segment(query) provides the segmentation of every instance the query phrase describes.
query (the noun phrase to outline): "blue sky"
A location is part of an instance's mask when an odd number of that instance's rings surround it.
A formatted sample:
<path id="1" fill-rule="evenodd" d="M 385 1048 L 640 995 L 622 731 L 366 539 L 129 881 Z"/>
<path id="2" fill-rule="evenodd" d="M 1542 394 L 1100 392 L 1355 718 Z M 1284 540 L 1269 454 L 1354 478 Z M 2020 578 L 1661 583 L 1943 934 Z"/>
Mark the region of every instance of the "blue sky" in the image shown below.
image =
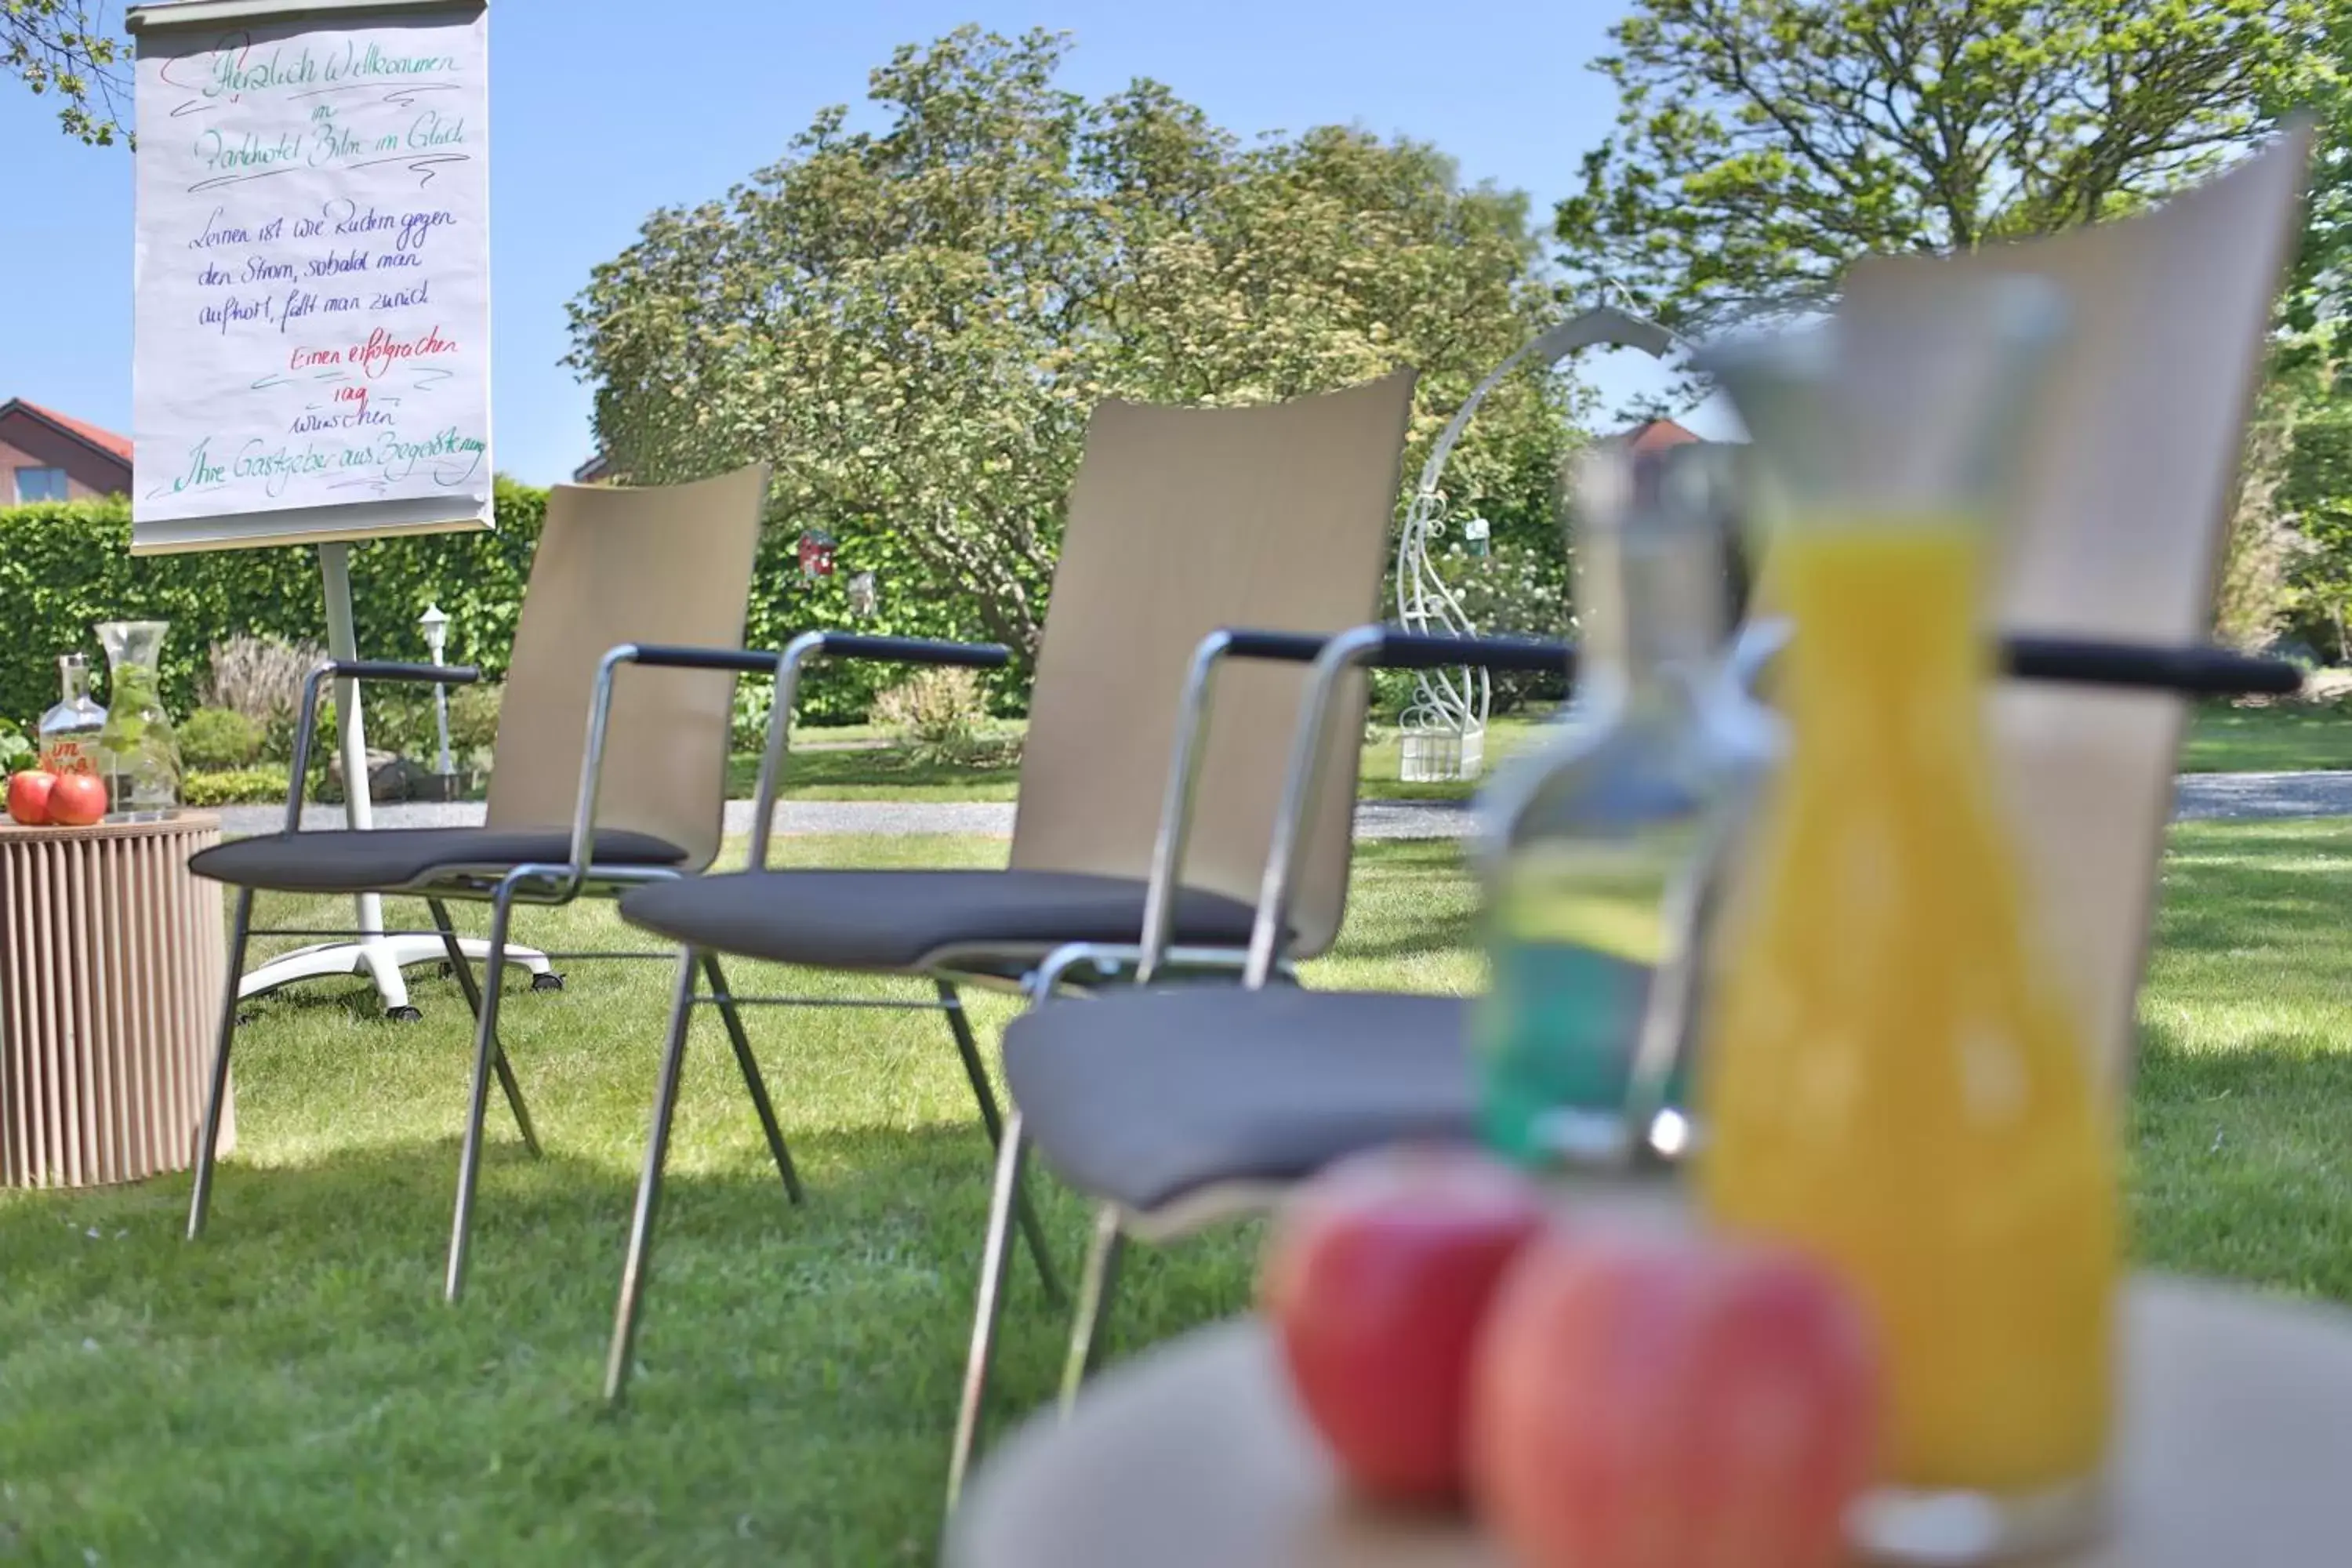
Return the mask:
<path id="1" fill-rule="evenodd" d="M 1144 74 L 1166 82 L 1223 125 L 1244 133 L 1339 121 L 1430 140 L 1458 159 L 1464 176 L 1529 191 L 1543 216 L 1573 178 L 1579 155 L 1607 132 L 1614 106 L 1607 83 L 1587 70 L 1622 0 L 1459 0 L 1440 8 L 1391 0 L 1034 0 L 1019 4 L 806 5 L 805 0 L 674 0 L 663 7 L 614 0 L 492 0 L 494 416 L 497 467 L 533 483 L 563 479 L 591 450 L 588 391 L 558 363 L 568 346 L 562 306 L 657 206 L 710 197 L 776 157 L 822 105 L 862 100 L 867 72 L 898 43 L 930 39 L 969 20 L 1008 32 L 1040 25 L 1076 35 L 1067 84 L 1095 96 Z M 122 149 L 87 149 L 58 133 L 49 104 L 0 83 L 0 137 L 8 173 L 0 288 L 13 303 L 0 343 L 0 391 L 130 432 L 132 174 Z M 1587 374 L 1613 402 L 1660 379 L 1637 353 L 1591 363 Z M 692 32 L 668 40 L 648 36 L 648 16 Z"/>

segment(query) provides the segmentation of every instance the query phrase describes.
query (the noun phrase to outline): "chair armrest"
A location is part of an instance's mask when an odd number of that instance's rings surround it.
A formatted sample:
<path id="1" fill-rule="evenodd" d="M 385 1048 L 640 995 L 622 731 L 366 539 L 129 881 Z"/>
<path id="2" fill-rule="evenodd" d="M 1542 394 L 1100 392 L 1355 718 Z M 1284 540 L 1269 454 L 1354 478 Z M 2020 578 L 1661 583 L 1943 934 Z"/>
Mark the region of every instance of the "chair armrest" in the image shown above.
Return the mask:
<path id="1" fill-rule="evenodd" d="M 2041 681 L 2161 690 L 2194 696 L 2290 695 L 2301 689 L 2303 672 L 2289 662 L 2208 646 L 2162 647 L 2032 636 L 2010 636 L 2003 640 L 2003 668 L 2012 678 Z"/>
<path id="2" fill-rule="evenodd" d="M 1244 984 L 1261 987 L 1275 970 L 1288 902 L 1322 771 L 1323 742 L 1339 682 L 1349 672 L 1364 668 L 1428 668 L 1460 666 L 1527 671 L 1567 670 L 1574 662 L 1573 646 L 1549 639 L 1413 633 L 1384 624 L 1371 624 L 1331 637 L 1317 658 L 1302 702 L 1253 928 Z"/>
<path id="3" fill-rule="evenodd" d="M 1147 889 L 1139 980 L 1148 981 L 1165 952 L 1189 831 L 1193 795 L 1215 670 L 1226 658 L 1313 665 L 1336 639 L 1323 635 L 1228 627 L 1211 634 L 1195 649 L 1180 701 L 1176 731 Z M 1381 636 L 1342 668 L 1375 664 L 1389 668 L 1426 668 L 1470 664 L 1513 670 L 1547 671 L 1569 668 L 1574 656 L 1568 644 L 1539 639 L 1419 634 L 1383 626 L 1341 635 L 1357 637 L 1377 631 Z M 1300 724 L 1310 723 L 1309 710 L 1302 708 Z M 1317 702 L 1311 681 L 1307 702 Z"/>
<path id="4" fill-rule="evenodd" d="M 556 885 L 555 895 L 565 900 L 576 895 L 593 862 L 594 825 L 601 784 L 601 769 L 607 741 L 611 703 L 618 671 L 627 666 L 771 676 L 778 669 L 779 656 L 770 651 L 677 645 L 623 644 L 611 648 L 600 661 L 593 689 L 568 861 L 563 880 Z"/>
<path id="5" fill-rule="evenodd" d="M 1009 664 L 1012 653 L 1004 646 L 828 631 L 812 631 L 794 637 L 770 664 L 778 683 L 758 777 L 749 861 L 751 869 L 765 869 L 772 834 L 774 800 L 788 744 L 791 712 L 796 701 L 802 668 L 809 660 L 827 657 L 932 666 L 998 668 Z"/>
<path id="6" fill-rule="evenodd" d="M 2302 671 L 2287 661 L 2204 645 L 2165 646 L 2095 639 L 2012 634 L 2001 638 L 2000 659 L 2002 673 L 2013 679 L 2161 691 L 2186 696 L 2290 695 L 2301 689 Z M 1735 678 L 1750 691 L 1764 670 L 1784 650 L 1794 629 L 1784 617 L 1748 622 L 1736 637 L 1730 662 Z"/>
<path id="7" fill-rule="evenodd" d="M 1417 669 L 1465 667 L 1521 673 L 1555 673 L 1574 668 L 1574 646 L 1560 640 L 1511 636 L 1473 636 L 1420 633 L 1380 626 L 1381 639 L 1359 661 L 1370 668 Z"/>
<path id="8" fill-rule="evenodd" d="M 313 666 L 304 680 L 289 773 L 289 790 L 284 832 L 299 832 L 304 789 L 314 739 L 320 689 L 328 679 L 354 683 L 363 680 L 453 685 L 473 684 L 481 679 L 478 668 L 441 666 L 394 661 L 327 659 Z M 367 788 L 367 780 L 345 780 L 345 789 Z"/>
<path id="9" fill-rule="evenodd" d="M 1165 953 L 1189 829 L 1202 737 L 1207 725 L 1215 671 L 1227 658 L 1310 665 L 1320 654 L 1328 638 L 1321 635 L 1227 628 L 1211 633 L 1195 647 L 1181 694 L 1167 781 L 1148 882 L 1139 950 L 1139 979 L 1149 981 Z"/>

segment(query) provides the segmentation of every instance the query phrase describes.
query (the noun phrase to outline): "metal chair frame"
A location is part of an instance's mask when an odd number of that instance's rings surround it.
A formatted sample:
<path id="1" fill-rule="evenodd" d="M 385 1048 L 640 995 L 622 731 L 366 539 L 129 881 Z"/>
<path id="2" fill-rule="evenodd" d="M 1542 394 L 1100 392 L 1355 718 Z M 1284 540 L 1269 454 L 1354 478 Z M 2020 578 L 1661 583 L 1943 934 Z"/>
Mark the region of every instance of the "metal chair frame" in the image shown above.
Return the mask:
<path id="1" fill-rule="evenodd" d="M 1228 658 L 1304 664 L 1314 659 L 1324 639 L 1304 635 L 1220 630 L 1202 641 L 1188 666 L 1146 892 L 1144 929 L 1155 934 L 1142 978 L 1160 973 L 1237 972 L 1250 961 L 1245 947 L 1170 946 L 1167 940 L 1211 710 L 1214 674 Z M 681 962 L 656 1093 L 652 1125 L 629 1233 L 604 1378 L 605 1402 L 619 1404 L 630 1379 L 685 1047 L 695 1006 L 839 1005 L 827 999 L 734 996 L 716 985 L 709 994 L 697 992 L 694 976 L 701 951 L 689 947 Z M 788 756 L 791 716 L 805 665 L 821 657 L 987 668 L 1003 667 L 1010 654 L 999 645 L 966 644 L 817 631 L 796 637 L 775 659 L 776 694 L 760 771 L 749 862 L 753 870 L 768 870 L 776 791 Z M 959 987 L 969 984 L 1026 994 L 1054 948 L 1036 943 L 956 944 L 923 955 L 914 967 L 932 979 L 937 1002 L 876 1000 L 845 1005 L 944 1011 L 992 1147 L 1003 1152 L 1008 1126 L 962 1005 Z M 1064 1298 L 1045 1230 L 1016 1176 L 1005 1200 L 1011 1223 L 1019 1223 L 1049 1301 Z"/>
<path id="2" fill-rule="evenodd" d="M 569 854 L 562 862 L 437 865 L 423 877 L 376 891 L 424 900 L 476 1021 L 475 1058 L 444 1284 L 444 1299 L 455 1304 L 462 1296 L 483 1147 L 488 1079 L 495 1074 L 529 1151 L 537 1158 L 541 1147 L 498 1032 L 509 928 L 517 904 L 559 908 L 584 896 L 614 897 L 631 889 L 690 874 L 677 868 L 604 864 L 595 859 L 595 816 L 614 689 L 619 670 L 630 666 L 772 676 L 779 668 L 773 656 L 733 650 L 623 644 L 603 657 L 595 678 Z M 237 987 L 250 936 L 257 888 L 240 887 L 236 902 L 217 1041 L 196 1153 L 196 1169 L 186 1235 L 193 1241 L 202 1236 L 207 1220 L 239 1004 Z M 479 679 L 478 668 L 365 660 L 324 660 L 305 680 L 291 765 L 285 832 L 298 833 L 321 689 L 331 677 L 341 682 L 345 700 L 358 680 L 470 684 Z M 738 1063 L 790 1202 L 799 1204 L 804 1195 L 772 1102 L 715 954 L 698 957 L 719 1002 Z M 491 911 L 484 978 L 478 983 L 446 910 L 450 900 L 489 903 Z M 570 956 L 635 958 L 667 954 L 598 953 Z"/>

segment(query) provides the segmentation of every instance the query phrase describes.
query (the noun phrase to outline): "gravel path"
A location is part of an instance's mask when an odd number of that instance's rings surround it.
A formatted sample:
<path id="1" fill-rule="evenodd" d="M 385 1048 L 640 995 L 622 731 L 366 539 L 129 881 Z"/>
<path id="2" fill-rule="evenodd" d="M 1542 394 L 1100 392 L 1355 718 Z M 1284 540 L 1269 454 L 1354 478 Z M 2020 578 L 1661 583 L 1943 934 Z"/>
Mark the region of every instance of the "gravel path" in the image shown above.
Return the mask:
<path id="1" fill-rule="evenodd" d="M 2176 818 L 2186 820 L 2352 816 L 2352 772 L 2183 775 L 2178 782 Z M 786 835 L 950 834 L 1005 837 L 1012 831 L 1013 807 L 1003 803 L 786 802 L 777 808 L 776 832 Z M 1462 804 L 1451 802 L 1370 801 L 1359 805 L 1356 826 L 1359 839 L 1421 839 L 1462 837 L 1472 820 Z M 480 822 L 483 809 L 478 802 L 451 805 L 389 805 L 377 807 L 374 820 L 381 826 L 467 826 Z M 282 807 L 238 806 L 220 810 L 226 832 L 234 835 L 275 831 L 282 823 Z M 304 826 L 312 829 L 341 826 L 341 807 L 313 805 L 306 808 Z M 751 826 L 751 803 L 738 801 L 727 807 L 727 831 L 746 834 Z"/>

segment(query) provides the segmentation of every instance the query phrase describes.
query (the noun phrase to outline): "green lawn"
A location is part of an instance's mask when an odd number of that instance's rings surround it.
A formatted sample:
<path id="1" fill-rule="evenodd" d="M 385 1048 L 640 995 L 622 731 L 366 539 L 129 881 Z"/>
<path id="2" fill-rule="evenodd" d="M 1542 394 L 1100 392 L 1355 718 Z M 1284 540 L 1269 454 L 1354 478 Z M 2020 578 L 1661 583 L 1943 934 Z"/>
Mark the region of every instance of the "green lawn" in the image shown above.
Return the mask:
<path id="1" fill-rule="evenodd" d="M 966 1327 L 989 1162 L 944 1028 L 931 1014 L 762 1012 L 752 1028 L 811 1193 L 804 1208 L 785 1207 L 712 1019 L 698 1032 L 675 1142 L 674 1176 L 631 1409 L 606 1419 L 594 1398 L 669 974 L 667 965 L 580 965 L 566 993 L 515 996 L 506 1035 L 551 1153 L 531 1163 L 495 1116 L 468 1300 L 451 1311 L 436 1297 L 467 1051 L 462 1004 L 450 982 L 423 981 L 423 1026 L 376 1023 L 352 985 L 268 1002 L 239 1046 L 240 1149 L 223 1174 L 209 1238 L 181 1243 L 185 1179 L 90 1194 L 0 1194 L 0 1563 L 910 1563 L 929 1558 Z M 2352 1300 L 2352 952 L 2337 936 L 2352 914 L 2352 856 L 2344 822 L 2176 828 L 2134 1116 L 2139 1243 L 2148 1259 Z M 1470 889 L 1449 844 L 1367 847 L 1346 942 L 1311 983 L 1460 990 L 1477 984 Z M 1117 1341 L 1129 1349 L 1246 1302 L 1255 1235 L 1232 1229 L 1130 1263 Z M 1009 1403 L 1035 1404 L 1052 1389 L 1062 1326 L 1018 1272 L 998 1384 Z M 1003 845 L 981 840 L 793 840 L 786 855 L 834 863 L 988 863 Z M 542 917 L 522 934 L 551 947 L 600 945 L 620 933 L 600 908 Z M 884 983 L 743 972 L 742 987 L 877 995 Z M 1074 1266 L 1085 1207 L 1045 1183 L 1045 1210 Z M 275 924 L 317 923 L 331 911 L 291 900 L 264 910 Z"/>
<path id="2" fill-rule="evenodd" d="M 1017 791 L 1017 763 L 947 763 L 917 762 L 873 725 L 803 729 L 795 734 L 781 793 L 788 800 L 1013 801 Z M 2183 750 L 2181 767 L 2188 772 L 2287 771 L 2352 768 L 2352 715 L 2333 706 L 2304 705 L 2237 708 L 2217 704 L 2198 709 Z M 1393 728 L 1377 731 L 1362 755 L 1360 795 L 1372 799 L 1464 799 L 1476 793 L 1477 783 L 1408 783 L 1400 779 L 1400 744 Z M 233 775 L 208 775 L 205 804 L 274 802 L 283 799 L 284 777 L 266 767 Z M 1487 735 L 1487 770 L 1539 738 L 1546 726 L 1541 719 L 1516 716 L 1496 719 Z M 760 759 L 746 752 L 730 759 L 729 789 L 733 799 L 753 795 Z M 998 724 L 992 732 L 1001 739 L 1016 740 L 1024 727 L 1020 721 Z M 230 782 L 239 786 L 232 796 L 217 795 Z"/>
<path id="3" fill-rule="evenodd" d="M 2352 768 L 2352 713 L 2335 704 L 2280 704 L 2240 707 L 2216 703 L 2200 706 L 2184 745 L 2181 766 L 2187 773 L 2285 772 Z"/>
<path id="4" fill-rule="evenodd" d="M 780 793 L 783 798 L 806 800 L 1012 801 L 1017 796 L 1017 761 L 984 765 L 917 763 L 895 746 L 874 746 L 871 727 L 859 726 L 849 731 L 811 728 L 795 734 Z M 1400 780 L 1400 745 L 1394 730 L 1382 728 L 1364 751 L 1360 795 L 1374 799 L 1463 799 L 1475 793 L 1476 783 L 1407 783 Z M 1487 736 L 1488 768 L 1537 737 L 1542 726 L 1536 721 L 1514 717 L 1495 720 Z M 759 758 L 740 753 L 730 762 L 730 793 L 735 798 L 750 798 L 755 791 Z M 1017 738 L 1023 726 L 1009 722 L 1000 733 Z"/>
<path id="5" fill-rule="evenodd" d="M 2242 707 L 2202 704 L 2194 711 L 2179 764 L 2186 773 L 2285 772 L 2352 768 L 2352 714 L 2333 705 L 2302 704 Z M 1013 800 L 1016 766 L 967 767 L 916 764 L 894 748 L 843 745 L 852 732 L 808 729 L 795 742 L 782 794 L 794 799 Z M 1381 729 L 1363 752 L 1360 795 L 1371 799 L 1460 799 L 1475 794 L 1477 784 L 1405 783 L 1399 778 L 1399 742 L 1393 729 Z M 1513 716 L 1494 721 L 1487 738 L 1487 769 L 1541 737 L 1545 726 L 1539 720 Z M 739 756 L 734 764 L 733 793 L 748 798 L 756 777 L 757 759 Z M 853 738 L 870 742 L 876 732 L 859 726 Z"/>

